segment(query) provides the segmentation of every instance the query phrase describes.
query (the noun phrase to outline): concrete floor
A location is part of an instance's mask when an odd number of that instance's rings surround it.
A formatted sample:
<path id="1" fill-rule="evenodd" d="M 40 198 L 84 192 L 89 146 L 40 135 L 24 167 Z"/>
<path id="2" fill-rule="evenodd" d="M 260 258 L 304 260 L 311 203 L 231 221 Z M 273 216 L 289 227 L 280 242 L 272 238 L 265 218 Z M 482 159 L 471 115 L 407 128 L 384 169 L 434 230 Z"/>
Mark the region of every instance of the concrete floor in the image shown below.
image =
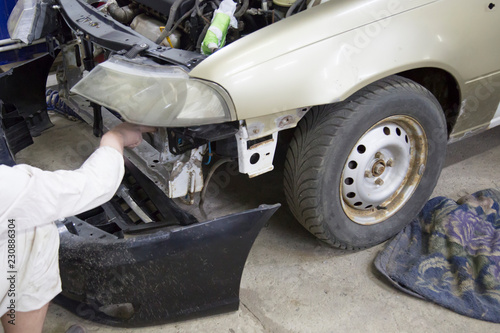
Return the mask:
<path id="1" fill-rule="evenodd" d="M 280 209 L 261 232 L 252 249 L 243 274 L 240 297 L 240 309 L 236 312 L 166 325 L 137 329 L 125 329 L 109 327 L 82 320 L 56 305 L 51 304 L 43 332 L 64 332 L 71 325 L 77 323 L 85 326 L 89 332 L 333 332 L 500 332 L 500 326 L 465 317 L 438 306 L 407 295 L 389 286 L 373 268 L 373 259 L 384 245 L 357 252 L 349 252 L 333 249 L 316 240 L 295 221 L 285 206 Z M 449 146 L 446 164 L 434 193 L 456 199 L 465 194 L 500 185 L 500 127 L 472 138 Z M 45 169 L 76 168 L 93 150 L 97 142 L 87 125 L 52 116 L 55 126 L 36 139 L 35 144 L 16 155 L 19 163 L 29 163 Z M 232 194 L 219 196 L 208 204 L 208 213 L 219 211 L 227 213 L 245 208 L 253 208 L 262 203 L 284 202 L 281 186 L 281 173 L 277 170 L 249 181 L 245 176 L 232 177 L 223 192 Z"/>

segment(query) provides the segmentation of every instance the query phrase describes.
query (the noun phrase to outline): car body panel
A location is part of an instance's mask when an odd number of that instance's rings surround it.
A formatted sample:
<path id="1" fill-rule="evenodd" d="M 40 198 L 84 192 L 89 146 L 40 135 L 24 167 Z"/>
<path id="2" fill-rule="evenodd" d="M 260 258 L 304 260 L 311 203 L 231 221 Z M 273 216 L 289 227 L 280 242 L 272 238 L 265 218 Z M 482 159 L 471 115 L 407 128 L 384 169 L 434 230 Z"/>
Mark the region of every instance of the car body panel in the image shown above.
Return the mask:
<path id="1" fill-rule="evenodd" d="M 499 72 L 473 80 L 466 83 L 462 91 L 464 98 L 461 105 L 460 113 L 450 141 L 453 142 L 472 135 L 487 129 L 500 125 L 500 72 Z"/>
<path id="2" fill-rule="evenodd" d="M 262 205 L 258 208 L 191 225 L 157 229 L 154 233 L 119 239 L 75 217 L 69 217 L 59 224 L 60 241 L 59 259 L 63 292 L 54 300 L 83 318 L 115 326 L 150 326 L 178 320 L 237 310 L 239 305 L 239 289 L 242 273 L 250 250 L 260 230 L 280 205 Z"/>
<path id="3" fill-rule="evenodd" d="M 475 94 L 475 81 L 486 73 L 492 73 L 492 79 L 497 81 L 500 68 L 500 44 L 493 43 L 500 28 L 500 11 L 488 9 L 488 3 L 465 0 L 442 0 L 438 1 L 396 1 L 390 6 L 388 1 L 331 1 L 260 30 L 227 46 L 205 60 L 190 72 L 191 76 L 216 82 L 226 89 L 233 99 L 239 119 L 254 118 L 287 110 L 342 101 L 363 87 L 384 77 L 417 68 L 439 68 L 451 74 L 457 81 L 464 101 Z M 473 117 L 460 116 L 456 129 L 451 136 L 460 137 L 469 128 L 487 128 L 498 106 L 500 92 L 493 92 L 477 109 Z M 467 114 L 465 104 L 461 114 Z M 483 22 L 479 26 L 472 22 Z M 477 52 L 486 48 L 488 52 Z"/>

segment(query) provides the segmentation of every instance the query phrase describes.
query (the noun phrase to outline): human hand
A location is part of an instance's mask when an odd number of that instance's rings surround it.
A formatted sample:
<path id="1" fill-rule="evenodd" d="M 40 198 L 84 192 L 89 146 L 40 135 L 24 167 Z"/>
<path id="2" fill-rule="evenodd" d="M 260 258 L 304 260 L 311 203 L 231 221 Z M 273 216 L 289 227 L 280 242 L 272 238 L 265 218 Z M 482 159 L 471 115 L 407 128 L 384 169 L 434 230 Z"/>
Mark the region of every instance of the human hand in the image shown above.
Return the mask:
<path id="1" fill-rule="evenodd" d="M 110 146 L 116 149 L 123 154 L 123 148 L 128 147 L 132 148 L 138 146 L 142 141 L 142 133 L 147 132 L 152 132 L 156 131 L 156 127 L 145 126 L 132 124 L 124 122 L 118 125 L 103 135 L 101 141 L 100 146 Z"/>

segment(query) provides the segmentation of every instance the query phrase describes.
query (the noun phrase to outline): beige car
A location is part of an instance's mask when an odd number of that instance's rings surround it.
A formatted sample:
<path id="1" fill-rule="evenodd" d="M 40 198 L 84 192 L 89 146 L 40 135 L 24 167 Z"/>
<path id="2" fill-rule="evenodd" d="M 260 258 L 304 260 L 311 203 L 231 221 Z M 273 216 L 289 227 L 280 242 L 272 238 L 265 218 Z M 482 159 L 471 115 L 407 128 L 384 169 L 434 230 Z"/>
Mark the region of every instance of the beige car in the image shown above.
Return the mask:
<path id="1" fill-rule="evenodd" d="M 29 8 L 18 8 L 17 15 L 11 17 L 10 28 L 13 37 L 30 41 L 42 36 L 42 31 L 56 30 L 45 17 L 57 17 L 62 26 L 70 27 L 52 40 L 64 53 L 65 68 L 60 71 L 61 96 L 86 118 L 103 113 L 105 127 L 119 120 L 100 107 L 119 113 L 127 121 L 161 127 L 155 138 L 140 149 L 127 153 L 135 165 L 169 197 L 191 200 L 206 187 L 209 158 L 214 169 L 227 159 L 238 160 L 239 172 L 254 177 L 273 170 L 278 139 L 284 133 L 294 131 L 285 160 L 284 187 L 289 207 L 299 222 L 318 238 L 334 246 L 347 249 L 365 248 L 382 242 L 401 230 L 420 210 L 431 194 L 440 174 L 447 144 L 500 124 L 500 10 L 494 1 L 470 0 L 276 0 L 272 1 L 240 0 L 229 17 L 227 32 L 212 21 L 214 10 L 223 7 L 218 0 L 181 0 L 89 1 L 57 0 L 52 7 L 34 6 L 31 11 L 42 13 L 28 36 L 22 34 L 22 18 L 29 15 Z M 203 46 L 211 31 L 222 42 L 202 56 Z M 94 117 L 94 128 L 99 131 L 99 123 Z"/>

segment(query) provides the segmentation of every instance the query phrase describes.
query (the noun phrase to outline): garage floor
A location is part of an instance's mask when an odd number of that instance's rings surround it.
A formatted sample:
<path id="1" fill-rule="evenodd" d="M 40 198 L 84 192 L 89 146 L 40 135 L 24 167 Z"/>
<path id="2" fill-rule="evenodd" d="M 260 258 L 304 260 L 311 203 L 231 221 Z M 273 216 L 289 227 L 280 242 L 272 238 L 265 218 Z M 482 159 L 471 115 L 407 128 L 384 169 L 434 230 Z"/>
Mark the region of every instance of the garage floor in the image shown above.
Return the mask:
<path id="1" fill-rule="evenodd" d="M 359 252 L 349 252 L 333 249 L 316 240 L 296 222 L 285 206 L 280 209 L 261 232 L 254 245 L 245 268 L 241 285 L 241 305 L 237 312 L 200 319 L 141 329 L 125 329 L 108 327 L 82 320 L 56 305 L 51 305 L 44 327 L 44 332 L 64 332 L 71 325 L 77 323 L 85 326 L 89 332 L 342 332 L 500 332 L 500 326 L 462 316 L 435 305 L 407 295 L 392 288 L 374 270 L 372 261 L 383 245 Z M 465 194 L 500 185 L 500 127 L 472 138 L 449 146 L 446 164 L 434 195 L 443 195 L 456 199 Z M 45 169 L 76 168 L 93 150 L 97 142 L 87 125 L 57 116 L 52 116 L 55 126 L 36 139 L 35 144 L 16 155 L 19 163 L 29 163 Z M 246 208 L 253 208 L 262 203 L 284 202 L 281 186 L 281 172 L 277 170 L 251 180 L 244 176 L 229 176 L 230 172 L 222 167 L 216 182 L 221 189 L 219 196 L 208 203 L 207 213 L 216 212 L 221 215 Z"/>

